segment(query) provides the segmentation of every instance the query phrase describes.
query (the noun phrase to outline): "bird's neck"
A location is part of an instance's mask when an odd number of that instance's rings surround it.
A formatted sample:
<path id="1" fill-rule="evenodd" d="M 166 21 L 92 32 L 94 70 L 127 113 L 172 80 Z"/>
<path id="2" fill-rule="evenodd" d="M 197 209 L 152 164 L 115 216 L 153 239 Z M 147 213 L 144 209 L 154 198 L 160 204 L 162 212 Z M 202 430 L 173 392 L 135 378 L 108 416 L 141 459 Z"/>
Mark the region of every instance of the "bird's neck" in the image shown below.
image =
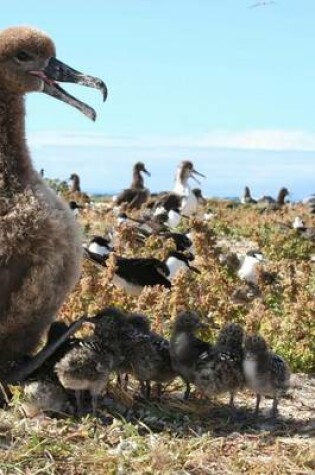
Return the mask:
<path id="1" fill-rule="evenodd" d="M 80 184 L 80 180 L 79 177 L 74 177 L 72 181 L 71 192 L 81 192 Z"/>
<path id="2" fill-rule="evenodd" d="M 182 176 L 182 174 L 181 170 L 179 170 L 176 175 L 175 181 L 174 192 L 180 195 L 189 195 L 190 193 L 190 188 L 188 184 L 188 176 L 187 178 Z"/>
<path id="3" fill-rule="evenodd" d="M 141 171 L 135 170 L 133 172 L 133 178 L 131 186 L 131 188 L 143 188 L 144 186 L 144 180 L 140 172 Z"/>
<path id="4" fill-rule="evenodd" d="M 9 94 L 5 91 L 0 91 L 0 198 L 8 198 L 15 193 L 23 190 L 28 182 L 32 169 L 32 165 L 25 138 L 25 109 L 23 97 Z"/>

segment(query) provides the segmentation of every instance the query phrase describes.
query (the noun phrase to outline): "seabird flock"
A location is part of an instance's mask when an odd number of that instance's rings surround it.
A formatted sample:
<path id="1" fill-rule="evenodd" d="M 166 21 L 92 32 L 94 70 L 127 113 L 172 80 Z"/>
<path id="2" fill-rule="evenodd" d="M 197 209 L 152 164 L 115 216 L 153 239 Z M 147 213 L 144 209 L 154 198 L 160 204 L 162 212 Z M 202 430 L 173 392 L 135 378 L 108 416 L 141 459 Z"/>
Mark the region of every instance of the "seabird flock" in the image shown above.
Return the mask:
<path id="1" fill-rule="evenodd" d="M 130 374 L 139 381 L 141 394 L 148 400 L 151 396 L 151 382 L 157 383 L 157 396 L 161 397 L 163 386 L 180 376 L 186 385 L 184 398 L 189 399 L 191 383 L 206 396 L 228 393 L 232 410 L 236 392 L 246 387 L 257 394 L 256 414 L 258 414 L 261 395 L 273 397 L 272 416 L 276 417 L 278 397 L 290 387 L 290 370 L 285 360 L 270 349 L 261 335 L 247 335 L 239 324 L 231 322 L 222 328 L 214 345 L 199 339 L 195 332 L 205 325 L 197 313 L 188 309 L 179 313 L 175 319 L 170 341 L 154 332 L 146 316 L 127 312 L 115 307 L 108 307 L 93 316 L 82 316 L 70 326 L 55 321 L 58 311 L 79 278 L 82 256 L 103 271 L 113 259 L 112 283 L 132 296 L 139 296 L 144 287 L 159 285 L 171 291 L 178 273 L 201 271 L 193 265 L 195 254 L 194 232 L 189 229 L 190 220 L 205 201 L 200 188 L 191 189 L 189 180 L 194 179 L 200 185 L 197 176 L 205 178 L 188 159 L 177 167 L 174 191 L 153 194 L 145 187 L 143 174 L 150 175 L 142 161 L 134 165 L 131 185 L 114 198 L 108 210 L 118 223 L 108 236 L 95 235 L 82 244 L 78 215 L 84 207 L 74 200 L 81 192 L 79 175 L 71 174 L 73 199 L 67 205 L 47 186 L 42 173 L 35 172 L 25 140 L 24 95 L 29 92 L 43 92 L 74 107 L 93 120 L 97 117 L 94 110 L 62 89 L 59 82 L 75 83 L 100 90 L 105 101 L 107 90 L 103 80 L 78 72 L 56 59 L 55 46 L 46 34 L 29 27 L 15 27 L 0 31 L 0 283 L 0 380 L 4 383 L 25 383 L 25 413 L 32 416 L 36 405 L 49 405 L 57 411 L 65 410 L 68 399 L 65 390 L 73 390 L 79 415 L 82 411 L 82 391 L 90 392 L 92 412 L 96 415 L 99 396 L 105 391 L 111 375 L 116 374 L 121 385 L 121 376 Z M 173 240 L 175 248 L 162 260 L 152 257 L 125 257 L 116 252 L 119 226 L 130 227 L 141 244 L 152 235 Z M 265 259 L 260 250 L 251 250 L 242 258 L 236 257 L 238 278 L 259 294 L 258 268 Z M 241 202 L 245 204 L 282 207 L 289 190 L 281 189 L 278 198 L 264 197 L 260 200 L 253 199 L 247 186 Z M 291 227 L 307 238 L 314 239 L 314 231 L 306 227 L 302 219 L 297 217 Z M 76 338 L 72 335 L 85 323 L 94 329 L 89 337 Z M 43 336 L 48 333 L 45 347 L 33 356 Z M 213 214 L 206 213 L 203 220 L 212 220 Z M 128 213 L 134 210 L 141 214 L 136 218 Z M 219 256 L 223 263 L 227 256 Z"/>

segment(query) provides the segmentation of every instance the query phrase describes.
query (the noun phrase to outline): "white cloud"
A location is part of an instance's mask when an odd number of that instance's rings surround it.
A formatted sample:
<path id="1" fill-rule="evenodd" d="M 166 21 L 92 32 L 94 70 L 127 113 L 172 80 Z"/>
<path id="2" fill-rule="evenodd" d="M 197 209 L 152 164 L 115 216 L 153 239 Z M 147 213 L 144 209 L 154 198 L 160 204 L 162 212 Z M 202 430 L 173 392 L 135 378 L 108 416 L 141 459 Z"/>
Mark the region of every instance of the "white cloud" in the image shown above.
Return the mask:
<path id="1" fill-rule="evenodd" d="M 238 131 L 214 130 L 205 135 L 195 136 L 171 136 L 123 137 L 110 137 L 100 133 L 91 134 L 93 133 L 86 134 L 79 132 L 68 132 L 54 131 L 29 133 L 29 143 L 32 148 L 40 148 L 44 146 L 60 146 L 65 147 L 76 146 L 89 147 L 93 146 L 102 147 L 166 147 L 189 148 L 219 148 L 249 150 L 298 151 L 315 151 L 315 132 L 311 132 L 300 130 L 258 130 Z"/>

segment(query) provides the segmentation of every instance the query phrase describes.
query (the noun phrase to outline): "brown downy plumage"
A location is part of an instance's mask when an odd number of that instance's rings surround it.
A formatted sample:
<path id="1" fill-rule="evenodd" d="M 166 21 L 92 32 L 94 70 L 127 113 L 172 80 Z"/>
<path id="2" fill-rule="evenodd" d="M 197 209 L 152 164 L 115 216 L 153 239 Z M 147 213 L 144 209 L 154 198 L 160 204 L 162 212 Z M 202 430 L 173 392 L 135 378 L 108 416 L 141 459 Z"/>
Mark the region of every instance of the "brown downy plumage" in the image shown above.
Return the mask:
<path id="1" fill-rule="evenodd" d="M 133 177 L 132 182 L 130 188 L 125 189 L 116 197 L 115 201 L 115 205 L 119 206 L 125 204 L 127 205 L 127 209 L 138 209 L 149 199 L 150 195 L 150 191 L 144 187 L 144 181 L 143 177 L 140 172 L 142 172 L 150 176 L 150 173 L 146 169 L 144 163 L 138 161 L 133 168 Z"/>
<path id="2" fill-rule="evenodd" d="M 79 276 L 81 253 L 80 233 L 69 209 L 44 182 L 38 173 L 34 170 L 25 140 L 24 105 L 24 95 L 29 92 L 44 92 L 72 105 L 95 120 L 95 112 L 85 104 L 71 97 L 58 85 L 57 81 L 77 82 L 103 90 L 105 96 L 106 87 L 100 80 L 82 75 L 58 61 L 55 57 L 55 47 L 51 39 L 43 33 L 28 27 L 16 27 L 0 31 L 0 283 L 0 377 L 9 360 L 17 359 L 34 351 L 45 331 L 49 326 Z"/>

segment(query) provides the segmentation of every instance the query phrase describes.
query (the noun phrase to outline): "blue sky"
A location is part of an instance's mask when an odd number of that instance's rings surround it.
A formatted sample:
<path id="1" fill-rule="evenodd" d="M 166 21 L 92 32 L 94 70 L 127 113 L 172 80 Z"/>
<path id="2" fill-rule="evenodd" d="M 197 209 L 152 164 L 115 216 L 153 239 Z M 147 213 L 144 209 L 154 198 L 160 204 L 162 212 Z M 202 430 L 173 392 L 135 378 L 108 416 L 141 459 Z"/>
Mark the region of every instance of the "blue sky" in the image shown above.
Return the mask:
<path id="1" fill-rule="evenodd" d="M 94 124 L 77 111 L 44 95 L 32 93 L 27 100 L 27 127 L 30 146 L 37 168 L 43 167 L 50 177 L 67 178 L 74 170 L 81 175 L 83 188 L 87 191 L 117 191 L 130 183 L 130 169 L 135 161 L 143 159 L 153 175 L 146 183 L 153 190 L 172 188 L 174 172 L 179 160 L 190 158 L 198 169 L 208 175 L 202 186 L 207 196 L 235 196 L 241 193 L 244 185 L 250 185 L 254 195 L 275 194 L 282 184 L 291 188 L 294 200 L 315 192 L 315 57 L 314 0 L 279 0 L 264 6 L 250 7 L 260 1 L 250 0 L 126 0 L 55 1 L 51 2 L 11 0 L 1 12 L 0 28 L 21 24 L 33 25 L 48 32 L 56 43 L 58 58 L 77 69 L 100 77 L 106 82 L 109 92 L 108 100 L 104 105 L 97 91 L 66 85 L 67 90 L 94 107 L 99 115 Z"/>

